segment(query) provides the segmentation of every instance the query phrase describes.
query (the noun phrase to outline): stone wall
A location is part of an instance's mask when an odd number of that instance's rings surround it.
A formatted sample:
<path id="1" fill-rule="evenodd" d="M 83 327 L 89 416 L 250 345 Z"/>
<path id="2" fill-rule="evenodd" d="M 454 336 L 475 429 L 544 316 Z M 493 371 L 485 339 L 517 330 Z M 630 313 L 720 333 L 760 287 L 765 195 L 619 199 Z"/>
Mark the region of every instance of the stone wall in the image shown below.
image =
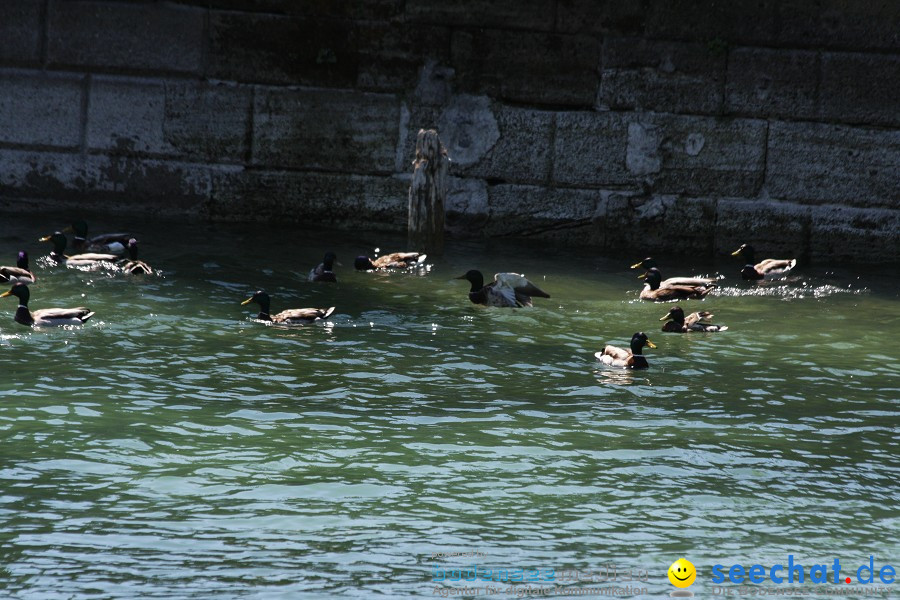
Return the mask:
<path id="1" fill-rule="evenodd" d="M 721 253 L 750 240 L 762 251 L 813 258 L 886 261 L 900 258 L 900 4 L 871 0 L 758 0 L 753 2 L 620 0 L 180 0 L 4 0 L 0 5 L 0 209 L 28 210 L 36 206 L 193 215 L 222 220 L 285 220 L 329 226 L 403 229 L 415 136 L 420 127 L 437 127 L 453 160 L 448 222 L 458 234 L 531 237 L 598 246 L 600 251 Z"/>

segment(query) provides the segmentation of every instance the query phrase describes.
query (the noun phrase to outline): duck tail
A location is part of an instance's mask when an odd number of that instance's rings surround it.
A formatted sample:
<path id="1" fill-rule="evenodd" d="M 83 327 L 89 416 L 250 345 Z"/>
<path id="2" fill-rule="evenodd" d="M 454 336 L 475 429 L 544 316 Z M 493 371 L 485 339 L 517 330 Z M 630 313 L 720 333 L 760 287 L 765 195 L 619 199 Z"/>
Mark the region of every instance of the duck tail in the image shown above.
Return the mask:
<path id="1" fill-rule="evenodd" d="M 330 317 L 335 310 L 335 307 L 330 307 L 326 309 L 325 308 L 324 314 L 319 318 L 324 319 Z"/>

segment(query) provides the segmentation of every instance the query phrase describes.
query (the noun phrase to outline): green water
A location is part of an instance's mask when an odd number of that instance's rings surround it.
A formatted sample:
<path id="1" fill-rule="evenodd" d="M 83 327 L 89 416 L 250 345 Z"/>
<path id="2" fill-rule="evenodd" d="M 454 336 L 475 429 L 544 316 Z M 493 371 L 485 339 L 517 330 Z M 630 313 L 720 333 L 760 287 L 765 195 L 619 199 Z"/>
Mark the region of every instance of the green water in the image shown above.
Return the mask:
<path id="1" fill-rule="evenodd" d="M 664 573 L 673 560 L 685 555 L 700 570 L 693 592 L 711 598 L 711 565 L 786 563 L 789 554 L 805 565 L 841 562 L 851 575 L 874 554 L 876 566 L 898 565 L 900 341 L 900 288 L 891 270 L 809 267 L 787 282 L 753 287 L 735 279 L 739 264 L 659 256 L 664 275 L 721 272 L 728 276 L 719 295 L 681 305 L 713 311 L 727 333 L 679 336 L 658 331 L 668 306 L 638 302 L 634 254 L 608 258 L 542 244 L 452 242 L 425 274 L 354 274 L 351 259 L 376 247 L 401 250 L 403 240 L 392 235 L 312 233 L 276 228 L 91 220 L 91 230 L 137 229 L 144 259 L 163 273 L 146 279 L 38 265 L 38 237 L 66 223 L 4 215 L 0 221 L 0 264 L 12 264 L 17 250 L 28 249 L 40 282 L 32 288 L 31 308 L 86 305 L 97 313 L 83 328 L 33 331 L 12 322 L 16 299 L 0 298 L 0 591 L 22 598 L 282 598 L 434 596 L 433 569 L 473 564 L 501 568 L 601 569 L 605 564 L 649 573 L 648 594 L 661 598 L 673 589 Z M 521 271 L 553 296 L 529 310 L 484 309 L 468 303 L 466 282 L 451 279 L 469 269 Z M 338 307 L 328 324 L 287 330 L 256 323 L 241 302 L 259 287 L 272 293 L 272 311 L 305 306 Z M 650 333 L 649 371 L 633 372 L 602 368 L 592 355 L 607 343 L 622 345 L 639 329 Z M 339 254 L 338 285 L 308 284 L 305 275 L 327 248 Z M 431 559 L 434 553 L 481 551 L 478 559 Z"/>

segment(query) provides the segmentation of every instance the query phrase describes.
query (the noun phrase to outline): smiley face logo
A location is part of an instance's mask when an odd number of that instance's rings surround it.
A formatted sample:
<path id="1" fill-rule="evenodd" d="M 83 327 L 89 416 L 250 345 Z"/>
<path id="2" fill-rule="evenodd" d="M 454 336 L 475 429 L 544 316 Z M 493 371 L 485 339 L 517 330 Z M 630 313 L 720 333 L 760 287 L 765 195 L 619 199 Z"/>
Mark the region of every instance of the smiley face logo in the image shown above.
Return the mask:
<path id="1" fill-rule="evenodd" d="M 695 581 L 697 572 L 695 566 L 689 561 L 684 558 L 681 558 L 670 565 L 667 573 L 670 581 L 674 586 L 681 588 L 685 588 L 690 586 Z"/>

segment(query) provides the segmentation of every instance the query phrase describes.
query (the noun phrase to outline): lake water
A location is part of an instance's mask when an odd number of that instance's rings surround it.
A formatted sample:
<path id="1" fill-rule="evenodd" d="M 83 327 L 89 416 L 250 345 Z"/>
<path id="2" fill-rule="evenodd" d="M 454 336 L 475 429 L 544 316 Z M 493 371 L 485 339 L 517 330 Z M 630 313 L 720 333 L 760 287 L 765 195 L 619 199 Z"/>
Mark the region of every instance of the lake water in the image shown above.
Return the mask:
<path id="1" fill-rule="evenodd" d="M 799 563 L 831 565 L 837 557 L 850 576 L 869 559 L 899 568 L 900 288 L 893 269 L 803 267 L 790 281 L 756 286 L 738 280 L 739 263 L 658 256 L 664 276 L 723 272 L 722 290 L 702 302 L 681 302 L 687 310 L 711 310 L 729 332 L 679 336 L 658 331 L 669 305 L 639 302 L 635 254 L 610 257 L 538 243 L 449 241 L 447 253 L 419 273 L 353 273 L 354 255 L 402 249 L 403 239 L 394 235 L 315 233 L 272 227 L 92 220 L 90 230 L 137 229 L 143 258 L 163 274 L 144 278 L 43 266 L 36 260 L 50 249 L 35 240 L 66 222 L 4 214 L 0 220 L 0 264 L 14 264 L 16 250 L 28 249 L 39 280 L 32 288 L 31 308 L 86 305 L 97 313 L 83 328 L 32 331 L 13 322 L 16 298 L 0 298 L 0 591 L 19 598 L 224 598 L 425 597 L 467 582 L 432 583 L 435 572 L 460 568 L 616 570 L 647 574 L 645 582 L 608 582 L 601 585 L 639 585 L 658 598 L 673 590 L 664 573 L 682 555 L 697 565 L 696 596 L 712 597 L 711 565 Z M 535 300 L 534 310 L 485 309 L 468 303 L 468 283 L 452 279 L 470 269 L 523 272 L 553 297 Z M 260 287 L 270 291 L 273 311 L 304 306 L 338 307 L 328 323 L 288 330 L 252 321 L 257 308 L 239 304 Z M 651 369 L 637 372 L 603 368 L 592 355 L 607 343 L 626 346 L 633 332 L 644 330 L 659 348 L 646 351 Z M 337 285 L 306 283 L 306 274 L 329 248 L 338 254 Z M 477 551 L 476 558 L 433 555 Z"/>

